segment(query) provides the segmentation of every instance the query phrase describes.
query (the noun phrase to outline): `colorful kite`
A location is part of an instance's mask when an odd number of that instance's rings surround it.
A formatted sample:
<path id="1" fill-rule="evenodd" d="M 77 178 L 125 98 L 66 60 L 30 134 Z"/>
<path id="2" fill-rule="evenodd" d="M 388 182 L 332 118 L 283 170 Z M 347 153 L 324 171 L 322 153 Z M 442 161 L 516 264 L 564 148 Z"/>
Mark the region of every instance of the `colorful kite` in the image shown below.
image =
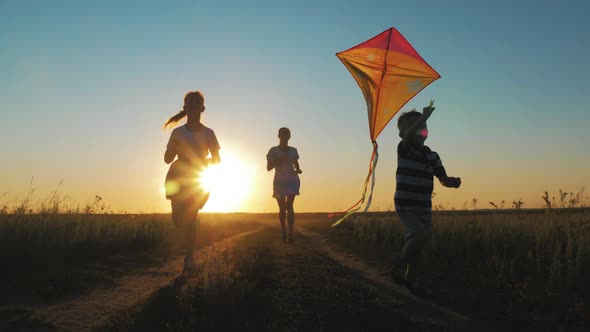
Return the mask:
<path id="1" fill-rule="evenodd" d="M 369 166 L 369 172 L 366 179 L 361 199 L 342 214 L 346 214 L 332 225 L 335 226 L 359 209 L 364 202 L 369 181 L 372 176 L 371 191 L 364 212 L 370 207 L 375 180 L 374 170 L 378 160 L 378 146 L 376 139 L 388 123 L 403 106 L 420 91 L 434 81 L 441 77 L 416 51 L 402 35 L 395 28 L 391 28 L 358 45 L 347 50 L 336 54 L 352 75 L 362 91 L 366 101 L 371 141 L 373 145 L 373 151 Z"/>

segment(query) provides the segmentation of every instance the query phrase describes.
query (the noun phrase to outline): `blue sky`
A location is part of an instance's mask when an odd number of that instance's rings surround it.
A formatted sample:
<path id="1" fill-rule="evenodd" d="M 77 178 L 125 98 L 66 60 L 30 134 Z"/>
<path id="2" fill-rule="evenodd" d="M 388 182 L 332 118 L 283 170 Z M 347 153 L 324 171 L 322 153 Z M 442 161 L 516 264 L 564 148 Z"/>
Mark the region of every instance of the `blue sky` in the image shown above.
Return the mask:
<path id="1" fill-rule="evenodd" d="M 207 95 L 204 121 L 217 132 L 223 152 L 237 154 L 253 167 L 256 189 L 242 210 L 273 211 L 275 204 L 270 196 L 272 177 L 264 168 L 266 151 L 277 143 L 276 130 L 283 125 L 292 128 L 292 144 L 299 149 L 303 171 L 302 194 L 295 204 L 302 211 L 328 211 L 346 208 L 358 199 L 371 152 L 365 104 L 358 86 L 334 54 L 355 45 L 392 26 L 397 28 L 442 77 L 415 97 L 404 109 L 421 108 L 433 97 L 438 108 L 429 122 L 430 136 L 426 144 L 440 154 L 449 174 L 463 177 L 464 185 L 459 191 L 436 187 L 438 203 L 459 206 L 474 197 L 487 201 L 523 199 L 530 208 L 540 203 L 542 191 L 575 190 L 590 183 L 587 127 L 590 122 L 586 99 L 588 94 L 590 26 L 586 17 L 590 5 L 582 1 L 507 1 L 485 2 L 463 1 L 325 1 L 268 1 L 256 2 L 198 1 L 165 3 L 131 2 L 1 1 L 0 6 L 0 146 L 1 156 L 0 193 L 9 192 L 5 197 L 19 197 L 28 190 L 31 177 L 40 191 L 53 189 L 64 178 L 61 190 L 80 203 L 100 193 L 115 209 L 131 211 L 164 211 L 168 207 L 159 190 L 166 168 L 161 159 L 169 132 L 162 131 L 161 124 L 181 107 L 183 94 L 198 88 Z M 379 137 L 381 158 L 378 166 L 374 208 L 390 209 L 393 202 L 396 145 L 398 140 L 394 119 Z"/>

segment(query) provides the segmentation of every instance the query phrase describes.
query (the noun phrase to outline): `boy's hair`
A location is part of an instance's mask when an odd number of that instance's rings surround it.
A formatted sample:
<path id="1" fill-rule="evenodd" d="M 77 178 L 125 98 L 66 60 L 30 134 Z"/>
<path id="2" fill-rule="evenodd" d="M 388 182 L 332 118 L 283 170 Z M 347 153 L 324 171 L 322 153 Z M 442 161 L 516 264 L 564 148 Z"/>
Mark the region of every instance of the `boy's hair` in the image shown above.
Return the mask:
<path id="1" fill-rule="evenodd" d="M 416 120 L 420 118 L 422 114 L 414 109 L 411 110 L 411 111 L 403 113 L 398 119 L 397 125 L 398 127 L 399 132 L 399 136 L 403 138 L 404 135 L 406 130 L 414 124 Z"/>

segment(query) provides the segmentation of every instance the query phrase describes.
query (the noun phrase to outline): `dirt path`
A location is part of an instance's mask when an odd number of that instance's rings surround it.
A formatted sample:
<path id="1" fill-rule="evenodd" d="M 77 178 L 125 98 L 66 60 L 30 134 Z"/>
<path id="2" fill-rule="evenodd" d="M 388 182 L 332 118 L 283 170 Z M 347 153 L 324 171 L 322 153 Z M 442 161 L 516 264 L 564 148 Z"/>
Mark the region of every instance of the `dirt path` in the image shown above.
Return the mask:
<path id="1" fill-rule="evenodd" d="M 329 241 L 327 237 L 321 234 L 309 230 L 304 227 L 300 227 L 299 232 L 302 236 L 302 240 L 295 244 L 303 249 L 308 250 L 333 260 L 350 270 L 352 274 L 363 280 L 366 287 L 379 289 L 389 296 L 389 300 L 396 303 L 410 305 L 419 309 L 416 313 L 418 317 L 421 321 L 427 321 L 434 325 L 445 329 L 449 328 L 467 330 L 487 330 L 464 315 L 444 307 L 435 304 L 415 296 L 405 287 L 399 285 L 391 280 L 389 275 L 370 267 L 364 260 L 337 247 Z"/>
<path id="2" fill-rule="evenodd" d="M 80 297 L 68 299 L 45 307 L 21 309 L 21 314 L 29 312 L 28 317 L 20 323 L 13 326 L 14 330 L 22 331 L 31 330 L 37 331 L 41 330 L 90 331 L 102 326 L 115 315 L 145 302 L 151 298 L 157 291 L 173 282 L 183 271 L 183 256 L 178 256 L 167 260 L 162 266 L 156 266 L 120 278 L 114 287 L 100 287 Z M 212 252 L 225 250 L 244 237 L 260 231 L 262 227 L 254 230 L 244 232 L 214 243 L 198 250 L 196 254 L 198 263 L 203 264 L 202 260 L 209 256 Z"/>
<path id="3" fill-rule="evenodd" d="M 302 228 L 295 243 L 289 244 L 282 242 L 276 225 L 268 225 L 262 231 L 234 243 L 234 247 L 222 253 L 208 255 L 207 270 L 216 272 L 205 272 L 177 286 L 167 287 L 158 294 L 135 316 L 109 326 L 108 331 L 131 331 L 160 330 L 188 331 L 192 330 L 217 331 L 235 330 L 248 331 L 366 331 L 392 330 L 409 331 L 488 331 L 477 323 L 457 313 L 415 297 L 404 288 L 397 285 L 362 261 L 330 245 L 322 235 Z"/>
<path id="4" fill-rule="evenodd" d="M 367 263 L 330 243 L 325 235 L 300 227 L 295 243 L 287 244 L 280 240 L 280 231 L 275 223 L 266 223 L 259 228 L 239 234 L 200 249 L 196 256 L 201 270 L 187 278 L 179 278 L 183 265 L 183 257 L 176 257 L 159 266 L 150 268 L 121 278 L 114 287 L 100 287 L 85 295 L 43 307 L 30 309 L 32 313 L 21 324 L 11 325 L 13 331 L 130 331 L 163 330 L 182 331 L 199 329 L 207 331 L 230 330 L 253 331 L 324 331 L 328 330 L 351 331 L 395 330 L 412 331 L 488 331 L 479 324 L 460 314 L 416 297 L 402 287 L 392 282 L 387 275 L 369 267 Z"/>

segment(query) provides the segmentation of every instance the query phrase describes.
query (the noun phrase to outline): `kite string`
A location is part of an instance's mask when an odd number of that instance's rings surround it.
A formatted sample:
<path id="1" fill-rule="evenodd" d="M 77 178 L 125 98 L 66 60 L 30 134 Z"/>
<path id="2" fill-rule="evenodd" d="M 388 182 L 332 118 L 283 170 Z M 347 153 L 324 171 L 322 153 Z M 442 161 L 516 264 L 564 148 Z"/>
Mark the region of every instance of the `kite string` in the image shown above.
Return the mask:
<path id="1" fill-rule="evenodd" d="M 336 226 L 346 219 L 352 214 L 357 211 L 361 208 L 366 196 L 369 180 L 372 179 L 371 191 L 367 206 L 365 209 L 365 213 L 370 205 L 372 199 L 372 195 L 375 181 L 375 173 L 374 171 L 377 164 L 378 158 L 378 145 L 376 141 L 373 141 L 373 150 L 369 164 L 369 170 L 363 187 L 363 191 L 361 199 L 354 204 L 343 212 L 330 214 L 328 216 L 329 218 L 340 215 L 344 214 L 344 216 L 342 217 L 333 224 L 332 227 Z"/>

